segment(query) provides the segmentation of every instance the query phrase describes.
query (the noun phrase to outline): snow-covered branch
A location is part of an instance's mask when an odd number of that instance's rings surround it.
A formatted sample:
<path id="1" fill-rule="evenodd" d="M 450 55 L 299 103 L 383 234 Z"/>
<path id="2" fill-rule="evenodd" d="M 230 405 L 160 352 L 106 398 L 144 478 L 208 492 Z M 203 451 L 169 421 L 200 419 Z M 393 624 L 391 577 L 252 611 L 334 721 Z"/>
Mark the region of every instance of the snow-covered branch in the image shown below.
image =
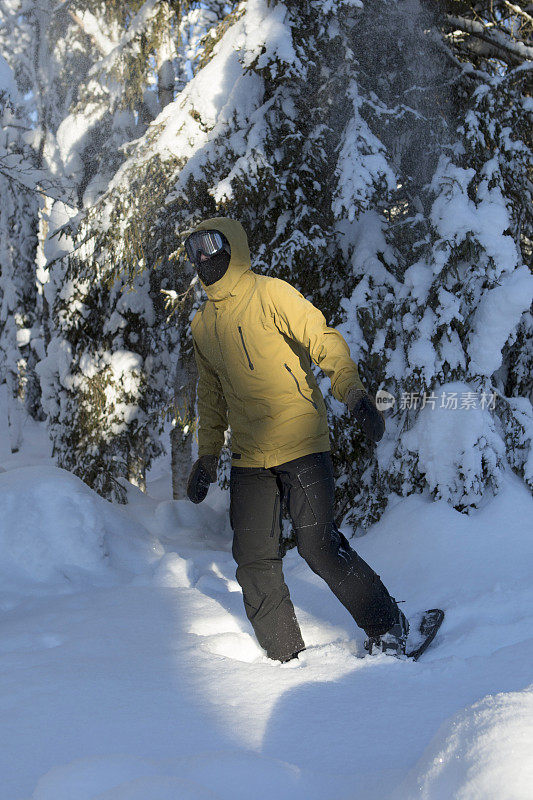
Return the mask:
<path id="1" fill-rule="evenodd" d="M 92 67 L 91 74 L 95 74 L 104 69 L 110 69 L 115 62 L 119 59 L 127 47 L 133 43 L 133 41 L 143 33 L 149 21 L 156 12 L 161 0 L 147 0 L 138 11 L 131 23 L 128 29 L 117 44 L 106 54 L 104 59 Z"/>
<path id="2" fill-rule="evenodd" d="M 521 42 L 513 40 L 498 30 L 490 29 L 478 21 L 462 17 L 447 14 L 446 18 L 450 26 L 463 32 L 469 34 L 485 43 L 487 47 L 483 48 L 480 44 L 470 42 L 466 45 L 470 50 L 487 57 L 495 57 L 514 64 L 533 59 L 533 47 L 528 46 Z"/>
<path id="3" fill-rule="evenodd" d="M 72 19 L 89 38 L 104 57 L 108 55 L 114 49 L 115 45 L 113 41 L 103 34 L 98 24 L 96 17 L 88 11 L 78 12 L 69 8 L 68 13 Z"/>
<path id="4" fill-rule="evenodd" d="M 528 22 L 533 23 L 533 17 L 527 11 L 512 3 L 507 0 L 503 0 L 505 6 L 514 13 L 522 17 L 528 21 Z"/>

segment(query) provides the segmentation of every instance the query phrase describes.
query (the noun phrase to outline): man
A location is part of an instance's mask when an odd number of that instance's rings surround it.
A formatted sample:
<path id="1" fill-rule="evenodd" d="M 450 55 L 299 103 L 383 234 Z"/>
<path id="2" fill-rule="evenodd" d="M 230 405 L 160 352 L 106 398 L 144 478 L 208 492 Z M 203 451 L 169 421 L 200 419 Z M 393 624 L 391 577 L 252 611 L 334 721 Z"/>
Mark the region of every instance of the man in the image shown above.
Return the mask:
<path id="1" fill-rule="evenodd" d="M 190 474 L 187 494 L 196 504 L 205 498 L 210 482 L 216 481 L 218 460 L 228 422 L 231 429 L 232 459 L 230 482 L 230 522 L 234 533 L 233 554 L 237 564 L 236 577 L 243 591 L 245 609 L 258 640 L 270 658 L 284 662 L 296 657 L 305 647 L 283 575 L 279 546 L 281 531 L 281 503 L 285 501 L 294 526 L 298 550 L 314 572 L 322 577 L 367 635 L 366 649 L 404 655 L 409 624 L 376 573 L 358 556 L 335 525 L 333 514 L 334 486 L 326 408 L 310 365 L 314 361 L 331 380 L 332 394 L 346 403 L 367 436 L 378 442 L 384 431 L 384 419 L 363 387 L 346 343 L 339 332 L 327 326 L 324 315 L 287 282 L 252 272 L 247 237 L 241 223 L 222 217 L 205 220 L 186 238 L 185 247 L 208 297 L 192 321 L 193 345 L 198 368 L 199 456 Z"/>

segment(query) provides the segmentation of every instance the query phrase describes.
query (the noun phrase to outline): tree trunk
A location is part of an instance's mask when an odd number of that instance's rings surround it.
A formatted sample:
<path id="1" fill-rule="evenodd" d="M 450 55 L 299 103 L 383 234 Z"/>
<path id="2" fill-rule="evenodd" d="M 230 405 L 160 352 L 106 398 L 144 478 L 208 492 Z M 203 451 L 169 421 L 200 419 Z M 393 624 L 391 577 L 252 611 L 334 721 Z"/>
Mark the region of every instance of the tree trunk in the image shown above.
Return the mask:
<path id="1" fill-rule="evenodd" d="M 135 450 L 132 446 L 128 454 L 127 471 L 128 469 L 128 481 L 133 485 L 138 487 L 142 492 L 146 492 L 146 467 L 145 450 L 144 445 L 140 444 Z"/>
<path id="2" fill-rule="evenodd" d="M 175 424 L 170 433 L 171 451 L 172 494 L 173 500 L 183 499 L 186 495 L 186 487 L 192 459 L 192 437 L 184 433 L 180 426 Z"/>
<path id="3" fill-rule="evenodd" d="M 171 60 L 165 60 L 158 71 L 158 95 L 159 105 L 161 110 L 174 100 L 174 90 L 175 80 L 174 67 Z"/>
<path id="4" fill-rule="evenodd" d="M 51 339 L 50 324 L 50 311 L 44 288 L 51 278 L 48 269 L 46 268 L 47 260 L 44 250 L 49 230 L 49 224 L 48 220 L 54 200 L 50 197 L 45 195 L 39 214 L 37 238 L 36 263 L 36 272 L 38 316 L 41 320 L 45 354 Z"/>
<path id="5" fill-rule="evenodd" d="M 166 32 L 161 42 L 159 50 L 157 54 L 157 71 L 158 83 L 157 87 L 159 106 L 160 110 L 164 109 L 169 103 L 173 102 L 175 85 L 175 71 L 173 62 L 176 55 L 176 50 L 171 30 L 171 19 L 170 10 L 167 6 L 168 20 L 167 18 L 168 26 Z"/>
<path id="6" fill-rule="evenodd" d="M 195 364 L 192 354 L 184 358 L 180 355 L 175 374 L 174 391 L 175 404 L 173 414 L 173 427 L 170 434 L 171 450 L 172 489 L 173 499 L 177 500 L 186 496 L 186 487 L 192 460 L 192 434 L 196 426 L 196 388 L 197 376 Z"/>
<path id="7" fill-rule="evenodd" d="M 20 377 L 8 368 L 6 379 L 8 394 L 7 411 L 11 453 L 15 453 L 19 451 L 23 440 L 22 430 L 23 424 L 23 408 L 20 395 L 21 387 Z"/>

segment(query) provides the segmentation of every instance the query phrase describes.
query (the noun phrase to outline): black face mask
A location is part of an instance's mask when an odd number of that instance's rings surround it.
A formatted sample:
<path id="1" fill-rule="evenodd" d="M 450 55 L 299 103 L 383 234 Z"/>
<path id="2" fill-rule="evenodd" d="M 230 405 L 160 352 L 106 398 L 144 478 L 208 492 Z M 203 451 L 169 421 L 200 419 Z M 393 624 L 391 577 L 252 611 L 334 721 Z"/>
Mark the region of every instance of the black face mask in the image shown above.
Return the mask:
<path id="1" fill-rule="evenodd" d="M 230 256 L 226 251 L 222 251 L 206 259 L 196 263 L 196 267 L 198 275 L 203 283 L 208 286 L 214 283 L 224 276 L 228 268 L 230 261 Z"/>

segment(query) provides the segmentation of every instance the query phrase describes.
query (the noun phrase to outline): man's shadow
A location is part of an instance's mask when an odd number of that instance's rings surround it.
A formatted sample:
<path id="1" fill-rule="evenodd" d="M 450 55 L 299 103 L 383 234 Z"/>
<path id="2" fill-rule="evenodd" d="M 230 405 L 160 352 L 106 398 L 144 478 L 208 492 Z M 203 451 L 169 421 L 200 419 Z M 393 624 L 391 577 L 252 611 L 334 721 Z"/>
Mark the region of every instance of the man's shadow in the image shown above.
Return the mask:
<path id="1" fill-rule="evenodd" d="M 533 655 L 533 641 L 527 642 L 519 664 L 514 661 L 513 671 L 507 668 L 516 648 L 511 645 L 491 653 L 461 659 L 456 657 L 454 643 L 443 624 L 443 633 L 437 648 L 428 652 L 420 662 L 400 661 L 390 656 L 355 658 L 353 669 L 337 679 L 305 682 L 284 693 L 274 707 L 265 730 L 261 753 L 265 756 L 282 758 L 314 776 L 313 785 L 322 787 L 321 800 L 380 800 L 385 797 L 406 800 L 400 786 L 414 768 L 440 727 L 455 714 L 489 694 L 523 690 L 530 682 L 529 666 Z M 318 663 L 316 653 L 313 662 L 298 668 L 303 672 Z M 327 669 L 327 652 L 323 664 Z"/>

